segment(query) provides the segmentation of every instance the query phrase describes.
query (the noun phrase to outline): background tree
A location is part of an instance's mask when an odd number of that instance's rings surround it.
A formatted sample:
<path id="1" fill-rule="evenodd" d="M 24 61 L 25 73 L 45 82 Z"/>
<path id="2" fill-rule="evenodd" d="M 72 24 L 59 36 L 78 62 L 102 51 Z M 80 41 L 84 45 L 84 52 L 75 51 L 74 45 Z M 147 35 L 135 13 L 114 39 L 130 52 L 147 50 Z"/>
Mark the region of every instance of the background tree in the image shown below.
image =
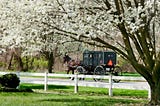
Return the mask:
<path id="1" fill-rule="evenodd" d="M 62 6 L 67 14 L 64 15 L 64 19 L 61 22 L 61 27 L 54 28 L 58 31 L 57 32 L 61 33 L 66 36 L 68 36 L 76 40 L 101 47 L 109 48 L 115 51 L 130 62 L 137 72 L 141 74 L 146 80 L 150 86 L 151 90 L 151 99 L 149 104 L 155 105 L 160 104 L 160 54 L 159 47 L 160 41 L 159 35 L 160 29 L 159 31 L 160 23 L 160 0 L 84 0 L 78 0 L 80 1 L 72 0 L 66 0 L 64 4 L 61 1 Z"/>
<path id="2" fill-rule="evenodd" d="M 48 61 L 48 72 L 52 73 L 52 68 L 54 64 L 55 59 L 56 55 L 65 54 L 63 53 L 69 51 L 68 42 L 73 45 L 74 42 L 68 37 L 68 38 L 63 36 L 59 36 L 59 33 L 55 33 L 55 26 L 57 27 L 61 26 L 59 24 L 60 20 L 63 16 L 63 12 L 61 6 L 58 5 L 59 2 L 54 0 L 47 0 L 39 1 L 35 0 L 31 1 L 26 0 L 22 1 L 14 1 L 10 0 L 6 1 L 5 0 L 1 0 L 0 3 L 0 9 L 1 9 L 0 13 L 2 17 L 0 17 L 0 31 L 1 33 L 0 44 L 2 48 L 7 48 L 15 51 L 14 54 L 18 54 L 19 55 L 15 55 L 21 67 L 20 70 L 23 70 L 23 65 L 22 61 L 21 56 L 33 55 L 33 56 L 38 53 L 39 53 L 45 56 L 45 57 Z M 26 57 L 26 69 L 28 66 L 28 60 Z M 78 46 L 77 42 L 74 47 Z M 77 50 L 72 48 L 71 50 Z M 17 51 L 19 50 L 20 52 Z M 11 60 L 12 62 L 12 57 Z"/>
<path id="3" fill-rule="evenodd" d="M 34 51 L 46 51 L 55 49 L 58 45 L 65 41 L 72 41 L 73 38 L 76 41 L 84 42 L 98 47 L 108 48 L 113 50 L 120 54 L 121 56 L 129 61 L 138 73 L 140 73 L 146 80 L 150 86 L 151 90 L 151 99 L 150 104 L 160 104 L 160 54 L 159 47 L 160 41 L 159 34 L 160 30 L 158 29 L 160 25 L 160 0 L 47 0 L 39 1 L 35 0 L 29 1 L 25 1 L 0 0 L 0 7 L 1 8 L 0 15 L 0 23 L 1 41 L 1 45 L 12 48 L 14 47 L 18 47 L 23 49 L 23 53 L 27 54 L 30 53 L 34 53 Z"/>

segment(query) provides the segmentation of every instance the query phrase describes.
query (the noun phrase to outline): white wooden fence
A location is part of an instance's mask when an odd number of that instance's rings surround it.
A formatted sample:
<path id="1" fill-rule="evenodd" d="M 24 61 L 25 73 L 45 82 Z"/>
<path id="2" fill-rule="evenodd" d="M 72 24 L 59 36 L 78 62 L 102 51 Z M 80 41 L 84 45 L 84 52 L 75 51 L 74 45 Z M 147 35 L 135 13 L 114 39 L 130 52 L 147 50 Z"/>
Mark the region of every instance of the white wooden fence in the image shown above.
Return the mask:
<path id="1" fill-rule="evenodd" d="M 151 92 L 150 94 L 150 89 L 148 85 L 148 84 L 144 86 L 140 86 L 140 88 L 129 86 L 128 87 L 124 86 L 120 86 L 121 83 L 116 83 L 116 84 L 111 80 L 116 79 L 117 79 L 129 81 L 144 81 L 146 80 L 142 77 L 135 77 L 119 76 L 114 76 L 110 75 L 106 76 L 92 75 L 78 75 L 77 73 L 73 75 L 71 74 L 62 74 L 46 73 L 48 72 L 42 73 L 36 73 L 20 72 L 0 72 L 0 75 L 3 75 L 8 73 L 12 73 L 17 74 L 17 75 L 20 79 L 22 84 L 23 83 L 32 83 L 37 84 L 39 83 L 35 81 L 29 82 L 22 81 L 21 78 L 25 76 L 25 77 L 29 77 L 36 76 L 43 77 L 41 82 L 43 82 L 40 84 L 44 84 L 44 91 L 47 91 L 48 87 L 49 84 L 62 85 L 58 82 L 57 84 L 56 81 L 52 82 L 49 83 L 48 79 L 50 78 L 48 77 L 58 77 L 62 78 L 62 77 L 66 78 L 70 77 L 74 77 L 74 82 L 72 83 L 68 82 L 67 84 L 66 81 L 64 85 L 70 85 L 74 86 L 74 92 L 77 93 L 78 91 L 78 86 L 85 86 L 100 87 L 104 87 L 109 89 L 109 96 L 113 96 L 112 89 L 117 87 L 117 86 L 113 86 L 118 84 L 118 88 L 133 89 L 141 89 L 148 90 L 148 98 L 150 98 Z M 93 84 L 93 82 L 88 82 L 87 84 L 85 83 L 78 83 L 81 81 L 77 80 L 80 78 L 90 78 L 94 79 L 92 78 L 108 79 L 109 81 L 108 85 L 106 84 L 104 84 L 97 82 Z"/>

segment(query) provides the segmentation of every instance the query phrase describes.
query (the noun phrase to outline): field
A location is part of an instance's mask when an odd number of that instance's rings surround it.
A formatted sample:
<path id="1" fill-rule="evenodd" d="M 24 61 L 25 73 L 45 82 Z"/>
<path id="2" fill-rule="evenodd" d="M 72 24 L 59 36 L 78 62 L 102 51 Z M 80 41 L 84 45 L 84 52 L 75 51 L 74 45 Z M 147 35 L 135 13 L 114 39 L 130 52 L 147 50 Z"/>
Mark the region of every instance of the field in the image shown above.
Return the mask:
<path id="1" fill-rule="evenodd" d="M 0 95 L 0 106 L 121 106 L 119 105 L 128 106 L 143 106 L 146 102 L 147 104 L 147 91 L 143 90 L 130 90 L 118 89 L 114 89 L 113 93 L 114 95 L 113 97 L 109 97 L 108 94 L 108 89 L 102 88 L 80 87 L 79 94 L 77 94 L 73 93 L 73 87 L 71 86 L 57 86 L 51 85 L 50 84 L 49 89 L 47 92 L 43 91 L 43 85 L 42 85 L 23 84 L 19 87 L 22 89 L 27 88 L 31 88 L 35 91 L 33 92 L 1 92 Z"/>

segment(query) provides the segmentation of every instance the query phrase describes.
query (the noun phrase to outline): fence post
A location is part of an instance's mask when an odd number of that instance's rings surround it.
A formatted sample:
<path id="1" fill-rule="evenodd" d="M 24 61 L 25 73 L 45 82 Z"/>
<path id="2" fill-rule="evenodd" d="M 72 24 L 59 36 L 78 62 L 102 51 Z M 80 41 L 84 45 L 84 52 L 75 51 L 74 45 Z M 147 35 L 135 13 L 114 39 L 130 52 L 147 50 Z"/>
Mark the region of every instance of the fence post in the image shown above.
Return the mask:
<path id="1" fill-rule="evenodd" d="M 20 71 L 16 71 L 18 72 L 16 74 L 20 81 L 21 84 L 20 74 Z M 21 88 L 20 87 L 20 83 L 18 87 L 17 85 L 17 89 Z"/>
<path id="2" fill-rule="evenodd" d="M 48 78 L 48 73 L 46 72 L 45 71 L 44 82 L 44 91 L 47 91 L 48 87 L 48 79 L 47 76 Z"/>
<path id="3" fill-rule="evenodd" d="M 18 75 L 16 76 L 20 78 L 20 71 L 17 71 L 16 75 Z"/>
<path id="4" fill-rule="evenodd" d="M 151 89 L 149 85 L 148 92 L 148 98 L 150 101 L 151 97 Z"/>
<path id="5" fill-rule="evenodd" d="M 109 79 L 109 96 L 113 96 L 112 89 L 112 74 L 110 72 Z"/>
<path id="6" fill-rule="evenodd" d="M 74 79 L 75 82 L 74 93 L 77 93 L 78 91 L 78 73 L 76 71 Z"/>

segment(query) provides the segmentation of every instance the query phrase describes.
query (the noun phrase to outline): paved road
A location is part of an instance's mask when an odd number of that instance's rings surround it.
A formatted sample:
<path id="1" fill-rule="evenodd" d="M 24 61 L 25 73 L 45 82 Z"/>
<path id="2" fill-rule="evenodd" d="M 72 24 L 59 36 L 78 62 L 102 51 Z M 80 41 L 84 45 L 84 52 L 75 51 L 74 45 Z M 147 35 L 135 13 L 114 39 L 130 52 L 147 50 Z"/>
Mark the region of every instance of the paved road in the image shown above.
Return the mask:
<path id="1" fill-rule="evenodd" d="M 113 83 L 112 88 L 116 88 L 129 89 L 145 90 L 148 90 L 149 86 L 148 86 L 147 82 L 131 82 L 121 81 L 118 83 Z M 106 80 L 106 82 L 102 81 L 104 82 L 96 82 L 93 80 L 85 80 L 83 81 L 79 80 L 78 83 L 79 86 L 85 86 L 96 87 L 109 88 L 109 84 Z M 74 80 L 66 79 L 57 79 L 59 78 L 54 79 L 56 78 L 52 79 L 54 78 L 50 79 L 52 78 L 48 79 L 48 84 L 59 85 L 73 85 L 73 86 L 75 85 L 75 81 Z M 20 79 L 22 84 L 23 83 L 33 83 L 40 84 L 44 84 L 45 80 L 44 82 L 44 78 L 40 78 L 22 77 Z"/>

